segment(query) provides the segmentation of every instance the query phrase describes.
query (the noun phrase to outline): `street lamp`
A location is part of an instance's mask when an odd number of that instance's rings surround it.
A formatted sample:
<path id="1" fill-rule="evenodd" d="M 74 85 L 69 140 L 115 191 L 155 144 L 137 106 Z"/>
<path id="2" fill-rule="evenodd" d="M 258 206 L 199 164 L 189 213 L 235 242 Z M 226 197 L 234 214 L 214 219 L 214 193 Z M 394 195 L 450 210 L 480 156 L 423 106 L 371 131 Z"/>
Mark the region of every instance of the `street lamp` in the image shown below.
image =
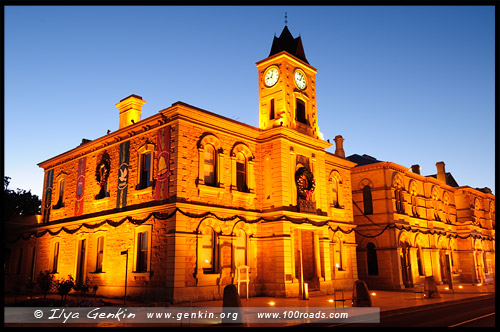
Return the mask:
<path id="1" fill-rule="evenodd" d="M 121 255 L 126 255 L 126 260 L 125 277 L 125 281 L 124 298 L 124 305 L 126 305 L 126 301 L 127 287 L 127 280 L 128 262 L 128 248 L 127 250 L 121 251 Z"/>

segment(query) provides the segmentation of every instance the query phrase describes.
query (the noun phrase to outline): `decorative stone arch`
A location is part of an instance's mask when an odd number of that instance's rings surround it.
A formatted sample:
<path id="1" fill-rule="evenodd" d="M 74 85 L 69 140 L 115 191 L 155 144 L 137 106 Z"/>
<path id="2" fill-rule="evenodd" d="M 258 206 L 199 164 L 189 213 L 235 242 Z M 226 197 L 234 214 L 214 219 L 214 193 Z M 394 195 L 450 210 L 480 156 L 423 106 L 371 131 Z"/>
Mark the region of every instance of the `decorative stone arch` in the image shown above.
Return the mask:
<path id="1" fill-rule="evenodd" d="M 403 190 L 405 190 L 403 177 L 397 172 L 393 172 L 391 183 L 391 186 L 394 188 L 399 188 Z"/>
<path id="2" fill-rule="evenodd" d="M 361 180 L 358 185 L 358 190 L 362 190 L 367 186 L 368 186 L 372 189 L 374 189 L 374 185 L 372 181 L 370 179 L 366 178 L 365 178 Z"/>
<path id="3" fill-rule="evenodd" d="M 398 235 L 398 246 L 400 246 L 400 248 L 403 244 L 407 244 L 408 246 L 413 247 L 414 245 L 412 241 L 411 240 L 410 234 L 407 231 L 401 230 Z"/>
<path id="4" fill-rule="evenodd" d="M 363 237 L 359 243 L 359 248 L 366 248 L 366 245 L 369 243 L 373 243 L 377 249 L 378 247 L 379 249 L 379 245 L 377 237 L 371 238 L 367 238 Z"/>
<path id="5" fill-rule="evenodd" d="M 450 239 L 447 238 L 441 235 L 438 238 L 436 245 L 437 248 L 441 250 L 449 250 L 450 248 Z"/>
<path id="6" fill-rule="evenodd" d="M 442 201 L 442 198 L 444 193 L 441 193 L 439 187 L 435 185 L 434 184 L 431 188 L 431 198 L 436 201 Z"/>
<path id="7" fill-rule="evenodd" d="M 204 132 L 201 136 L 197 143 L 198 153 L 198 172 L 197 185 L 208 185 L 218 187 L 224 187 L 222 172 L 224 161 L 224 152 L 219 138 L 212 133 L 208 132 Z M 206 154 L 210 145 L 214 154 L 209 162 L 207 161 Z M 205 178 L 205 167 L 209 167 L 213 173 L 209 176 Z"/>
<path id="8" fill-rule="evenodd" d="M 222 145 L 219 138 L 214 134 L 210 132 L 204 132 L 200 137 L 197 143 L 197 147 L 198 149 L 202 149 L 206 146 L 205 145 L 209 144 L 213 145 L 216 150 L 220 150 L 221 153 L 222 151 Z"/>
<path id="9" fill-rule="evenodd" d="M 413 244 L 414 242 L 414 247 L 420 246 L 424 248 L 429 248 L 430 246 L 428 238 L 425 237 L 424 234 L 416 233 L 414 239 Z"/>

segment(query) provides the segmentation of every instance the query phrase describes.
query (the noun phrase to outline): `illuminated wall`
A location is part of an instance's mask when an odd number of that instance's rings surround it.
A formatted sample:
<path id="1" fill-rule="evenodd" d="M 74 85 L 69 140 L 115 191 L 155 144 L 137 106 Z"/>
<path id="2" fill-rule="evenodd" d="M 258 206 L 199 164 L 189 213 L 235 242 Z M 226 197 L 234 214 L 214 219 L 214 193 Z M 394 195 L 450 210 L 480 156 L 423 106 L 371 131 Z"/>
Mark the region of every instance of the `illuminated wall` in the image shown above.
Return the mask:
<path id="1" fill-rule="evenodd" d="M 301 281 L 309 283 L 309 289 L 329 293 L 335 288 L 350 288 L 357 278 L 350 170 L 355 164 L 325 151 L 331 144 L 293 129 L 281 126 L 264 131 L 182 103 L 177 103 L 146 119 L 132 122 L 116 131 L 41 163 L 46 175 L 41 222 L 35 227 L 24 230 L 12 245 L 7 284 L 10 288 L 17 282 L 22 286 L 30 278 L 45 270 L 53 272 L 56 279 L 73 277 L 99 286 L 98 295 L 123 297 L 125 281 L 126 256 L 121 253 L 128 250 L 127 293 L 131 296 L 161 298 L 172 302 L 221 298 L 224 286 L 236 282 L 238 266 L 245 265 L 250 267 L 250 296 L 298 296 Z M 143 102 L 141 97 L 133 95 L 128 98 Z M 303 184 L 308 179 L 314 183 Z M 35 259 L 30 259 L 34 249 Z"/>
<path id="2" fill-rule="evenodd" d="M 377 162 L 355 167 L 352 171 L 354 210 L 354 218 L 357 225 L 356 232 L 359 277 L 367 282 L 370 288 L 379 289 L 398 289 L 422 285 L 426 276 L 433 276 L 438 283 L 449 283 L 450 274 L 447 269 L 451 271 L 452 282 L 484 283 L 494 281 L 494 195 L 473 188 L 451 186 L 434 177 L 421 175 L 395 163 Z"/>

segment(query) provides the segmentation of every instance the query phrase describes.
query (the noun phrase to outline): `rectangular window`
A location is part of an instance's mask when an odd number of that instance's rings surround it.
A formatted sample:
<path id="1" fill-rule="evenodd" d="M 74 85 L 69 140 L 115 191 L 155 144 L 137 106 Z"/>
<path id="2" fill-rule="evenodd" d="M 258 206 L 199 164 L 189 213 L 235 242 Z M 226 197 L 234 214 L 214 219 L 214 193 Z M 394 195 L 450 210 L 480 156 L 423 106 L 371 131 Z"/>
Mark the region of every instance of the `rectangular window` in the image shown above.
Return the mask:
<path id="1" fill-rule="evenodd" d="M 297 99 L 296 102 L 296 120 L 304 124 L 308 124 L 306 117 L 305 107 L 305 103 L 301 100 Z"/>
<path id="2" fill-rule="evenodd" d="M 55 243 L 54 244 L 53 260 L 52 265 L 52 273 L 57 273 L 58 266 L 59 250 L 59 242 L 57 242 Z"/>
<path id="3" fill-rule="evenodd" d="M 96 268 L 95 272 L 102 272 L 103 255 L 104 245 L 104 236 L 103 238 L 102 236 L 97 239 L 97 251 L 96 264 Z"/>
<path id="4" fill-rule="evenodd" d="M 141 169 L 141 188 L 146 188 L 150 186 L 151 186 L 151 152 L 142 154 Z"/>
<path id="5" fill-rule="evenodd" d="M 270 120 L 276 119 L 275 118 L 275 106 L 274 99 L 271 99 L 270 104 Z"/>
<path id="6" fill-rule="evenodd" d="M 144 272 L 148 271 L 148 265 L 147 267 L 148 259 L 148 232 L 142 232 L 138 234 L 137 251 L 137 261 L 136 272 Z"/>

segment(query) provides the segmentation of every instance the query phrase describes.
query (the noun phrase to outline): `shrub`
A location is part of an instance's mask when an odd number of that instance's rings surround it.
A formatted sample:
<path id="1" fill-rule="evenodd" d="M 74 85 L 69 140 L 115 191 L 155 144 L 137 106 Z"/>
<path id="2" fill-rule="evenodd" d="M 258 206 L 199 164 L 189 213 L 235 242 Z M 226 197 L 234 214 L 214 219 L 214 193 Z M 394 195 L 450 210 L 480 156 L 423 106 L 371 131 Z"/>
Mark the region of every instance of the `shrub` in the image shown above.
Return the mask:
<path id="1" fill-rule="evenodd" d="M 39 275 L 37 277 L 36 281 L 38 286 L 43 293 L 44 297 L 44 299 L 46 298 L 46 294 L 51 290 L 54 285 L 54 275 L 48 270 L 44 271 L 40 271 Z"/>
<path id="2" fill-rule="evenodd" d="M 57 281 L 55 288 L 56 288 L 56 293 L 61 296 L 61 300 L 66 301 L 67 295 L 73 288 L 75 284 L 74 285 L 74 280 L 71 275 L 68 275 L 68 279 L 66 281 L 64 278 Z"/>

